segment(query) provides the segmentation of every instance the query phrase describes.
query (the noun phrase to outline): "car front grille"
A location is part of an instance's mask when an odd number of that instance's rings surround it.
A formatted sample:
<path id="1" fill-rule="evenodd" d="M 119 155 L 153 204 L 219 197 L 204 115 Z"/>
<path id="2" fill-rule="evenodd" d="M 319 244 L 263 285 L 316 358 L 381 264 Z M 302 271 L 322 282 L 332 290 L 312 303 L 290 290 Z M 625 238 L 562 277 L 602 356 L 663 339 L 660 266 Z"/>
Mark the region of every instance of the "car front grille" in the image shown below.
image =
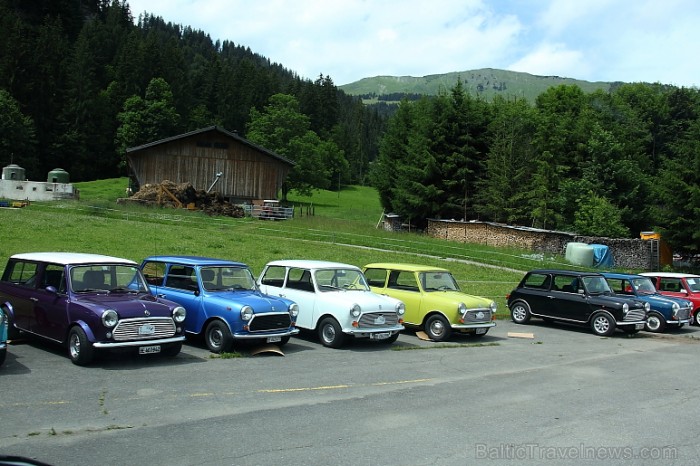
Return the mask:
<path id="1" fill-rule="evenodd" d="M 690 318 L 691 307 L 684 307 L 679 309 L 676 315 L 677 319 L 680 320 L 685 320 Z"/>
<path id="2" fill-rule="evenodd" d="M 492 318 L 492 313 L 490 309 L 473 309 L 467 311 L 464 317 L 464 323 L 479 323 L 490 322 Z"/>
<path id="3" fill-rule="evenodd" d="M 640 321 L 645 320 L 646 316 L 646 311 L 645 313 L 644 309 L 639 308 L 637 309 L 630 309 L 626 315 L 624 316 L 623 321 L 633 322 L 634 321 Z"/>
<path id="4" fill-rule="evenodd" d="M 366 313 L 360 316 L 358 324 L 358 328 L 378 328 L 390 326 L 394 326 L 398 324 L 398 315 L 392 311 L 385 312 L 380 312 Z"/>
<path id="5" fill-rule="evenodd" d="M 142 340 L 163 338 L 174 336 L 176 328 L 173 319 L 165 317 L 163 318 L 148 318 L 126 319 L 119 321 L 113 332 L 113 339 L 116 341 Z"/>
<path id="6" fill-rule="evenodd" d="M 258 332 L 274 330 L 288 329 L 291 325 L 291 317 L 289 313 L 283 313 L 256 314 L 248 324 L 250 332 Z"/>

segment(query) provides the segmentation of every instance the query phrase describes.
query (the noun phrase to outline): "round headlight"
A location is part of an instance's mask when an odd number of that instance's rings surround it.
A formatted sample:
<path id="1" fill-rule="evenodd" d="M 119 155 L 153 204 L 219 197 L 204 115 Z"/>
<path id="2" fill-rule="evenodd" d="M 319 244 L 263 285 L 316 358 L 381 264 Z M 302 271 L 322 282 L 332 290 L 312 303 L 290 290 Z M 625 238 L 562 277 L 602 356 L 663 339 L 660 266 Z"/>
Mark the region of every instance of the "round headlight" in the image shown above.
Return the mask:
<path id="1" fill-rule="evenodd" d="M 361 308 L 358 304 L 354 304 L 350 311 L 351 316 L 355 318 L 359 317 L 361 313 Z"/>
<path id="2" fill-rule="evenodd" d="M 240 312 L 241 319 L 244 321 L 248 321 L 252 319 L 254 313 L 252 307 L 246 305 L 245 307 L 244 305 Z"/>
<path id="3" fill-rule="evenodd" d="M 105 327 L 110 328 L 115 327 L 118 322 L 118 315 L 116 311 L 110 309 L 106 310 L 102 313 L 102 322 Z"/>
<path id="4" fill-rule="evenodd" d="M 173 320 L 178 323 L 182 323 L 185 319 L 186 315 L 186 311 L 184 307 L 178 306 L 173 310 L 172 316 L 173 314 Z"/>
<path id="5" fill-rule="evenodd" d="M 401 316 L 404 315 L 405 311 L 405 304 L 402 302 L 401 302 L 397 304 L 396 309 L 396 313 Z"/>
<path id="6" fill-rule="evenodd" d="M 292 303 L 289 307 L 289 314 L 293 317 L 297 317 L 299 312 L 299 308 L 298 304 L 294 303 Z"/>
<path id="7" fill-rule="evenodd" d="M 629 310 L 629 305 L 626 303 L 624 303 L 622 307 L 622 311 L 625 315 Z"/>
<path id="8" fill-rule="evenodd" d="M 647 302 L 645 302 L 644 305 L 644 310 L 647 312 L 649 312 L 651 308 L 650 309 L 650 304 Z"/>
<path id="9" fill-rule="evenodd" d="M 496 313 L 497 309 L 497 303 L 494 301 L 493 301 L 489 304 L 489 308 L 490 308 L 492 313 Z"/>
<path id="10" fill-rule="evenodd" d="M 458 313 L 460 314 L 464 314 L 466 311 L 467 313 L 467 307 L 464 303 L 460 302 L 458 305 Z"/>
<path id="11" fill-rule="evenodd" d="M 672 304 L 672 308 L 674 312 L 679 310 L 680 308 L 679 304 L 677 302 L 673 302 Z"/>

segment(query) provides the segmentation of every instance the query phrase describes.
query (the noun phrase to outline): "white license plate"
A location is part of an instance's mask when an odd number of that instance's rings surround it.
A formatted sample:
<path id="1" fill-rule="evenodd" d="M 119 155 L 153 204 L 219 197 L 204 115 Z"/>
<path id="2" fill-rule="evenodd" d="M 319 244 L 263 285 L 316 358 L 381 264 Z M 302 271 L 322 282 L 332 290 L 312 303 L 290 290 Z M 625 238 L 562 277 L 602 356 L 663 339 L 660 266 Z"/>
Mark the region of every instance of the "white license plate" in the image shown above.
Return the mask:
<path id="1" fill-rule="evenodd" d="M 272 343 L 279 342 L 281 341 L 281 337 L 279 336 L 269 336 L 271 337 L 267 337 L 267 343 Z"/>
<path id="2" fill-rule="evenodd" d="M 162 350 L 160 345 L 153 345 L 151 346 L 147 346 L 139 347 L 139 354 L 151 354 L 158 353 Z"/>
<path id="3" fill-rule="evenodd" d="M 376 333 L 370 334 L 370 339 L 375 340 L 382 340 L 387 339 L 391 336 L 391 332 L 383 332 L 381 333 Z"/>
<path id="4" fill-rule="evenodd" d="M 643 329 L 645 325 L 642 323 L 638 323 L 640 324 L 635 324 L 635 329 L 637 330 L 641 330 Z"/>
<path id="5" fill-rule="evenodd" d="M 475 333 L 478 334 L 485 334 L 487 331 L 487 329 L 485 328 L 477 328 Z"/>

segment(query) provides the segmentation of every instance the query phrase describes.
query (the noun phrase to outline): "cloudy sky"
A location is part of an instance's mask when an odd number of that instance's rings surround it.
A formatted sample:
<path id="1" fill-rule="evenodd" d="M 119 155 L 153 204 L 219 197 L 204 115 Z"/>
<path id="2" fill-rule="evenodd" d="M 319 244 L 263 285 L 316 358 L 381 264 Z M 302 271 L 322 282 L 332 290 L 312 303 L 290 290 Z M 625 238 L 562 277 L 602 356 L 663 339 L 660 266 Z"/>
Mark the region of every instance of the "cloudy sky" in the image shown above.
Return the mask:
<path id="1" fill-rule="evenodd" d="M 595 81 L 658 82 L 680 86 L 700 86 L 700 61 L 697 57 L 700 40 L 700 2 L 692 0 L 296 0 L 127 0 L 134 18 L 145 11 L 161 17 L 166 21 L 203 30 L 214 40 L 226 40 L 247 47 L 305 78 L 315 79 L 321 74 L 330 76 L 337 86 L 364 78 L 383 75 L 420 77 L 426 75 L 483 68 L 493 68 Z"/>

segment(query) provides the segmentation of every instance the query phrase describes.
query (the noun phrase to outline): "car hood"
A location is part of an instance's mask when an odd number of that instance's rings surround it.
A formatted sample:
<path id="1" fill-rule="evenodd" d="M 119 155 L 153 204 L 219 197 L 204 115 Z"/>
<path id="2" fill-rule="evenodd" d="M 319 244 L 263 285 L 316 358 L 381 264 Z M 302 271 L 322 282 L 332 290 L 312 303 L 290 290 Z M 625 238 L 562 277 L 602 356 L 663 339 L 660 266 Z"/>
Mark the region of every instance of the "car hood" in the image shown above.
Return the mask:
<path id="1" fill-rule="evenodd" d="M 464 303 L 469 308 L 488 308 L 493 300 L 474 295 L 456 291 L 429 291 L 424 294 L 431 299 L 439 299 L 446 302 L 448 300 L 455 303 Z"/>
<path id="2" fill-rule="evenodd" d="M 634 297 L 621 297 L 614 295 L 607 295 L 603 294 L 601 295 L 590 295 L 589 300 L 590 303 L 596 305 L 618 308 L 622 307 L 624 303 L 627 303 L 630 309 L 643 308 L 644 306 L 641 300 Z"/>
<path id="3" fill-rule="evenodd" d="M 205 296 L 205 302 L 214 303 L 218 305 L 229 307 L 236 310 L 240 310 L 244 306 L 250 306 L 255 313 L 287 312 L 288 308 L 292 301 L 264 294 L 257 291 L 245 290 L 237 291 L 224 291 L 208 292 Z"/>
<path id="4" fill-rule="evenodd" d="M 369 309 L 381 306 L 383 310 L 394 310 L 395 306 L 402 301 L 394 298 L 369 291 L 348 289 L 348 290 L 327 291 L 316 294 L 327 301 L 351 303 L 360 305 L 363 309 Z"/>
<path id="5" fill-rule="evenodd" d="M 160 301 L 151 295 L 143 293 L 139 294 L 120 293 L 118 294 L 113 293 L 111 294 L 92 294 L 85 296 L 81 296 L 74 301 L 90 307 L 96 311 L 100 311 L 106 309 L 112 309 L 116 311 L 121 318 L 143 317 L 147 315 L 151 317 L 171 317 L 173 306 Z"/>
<path id="6" fill-rule="evenodd" d="M 689 301 L 682 299 L 678 299 L 658 294 L 652 294 L 648 295 L 637 296 L 637 299 L 644 301 L 649 303 L 652 308 L 659 307 L 672 307 L 673 303 L 677 303 L 680 307 L 685 307 Z"/>

